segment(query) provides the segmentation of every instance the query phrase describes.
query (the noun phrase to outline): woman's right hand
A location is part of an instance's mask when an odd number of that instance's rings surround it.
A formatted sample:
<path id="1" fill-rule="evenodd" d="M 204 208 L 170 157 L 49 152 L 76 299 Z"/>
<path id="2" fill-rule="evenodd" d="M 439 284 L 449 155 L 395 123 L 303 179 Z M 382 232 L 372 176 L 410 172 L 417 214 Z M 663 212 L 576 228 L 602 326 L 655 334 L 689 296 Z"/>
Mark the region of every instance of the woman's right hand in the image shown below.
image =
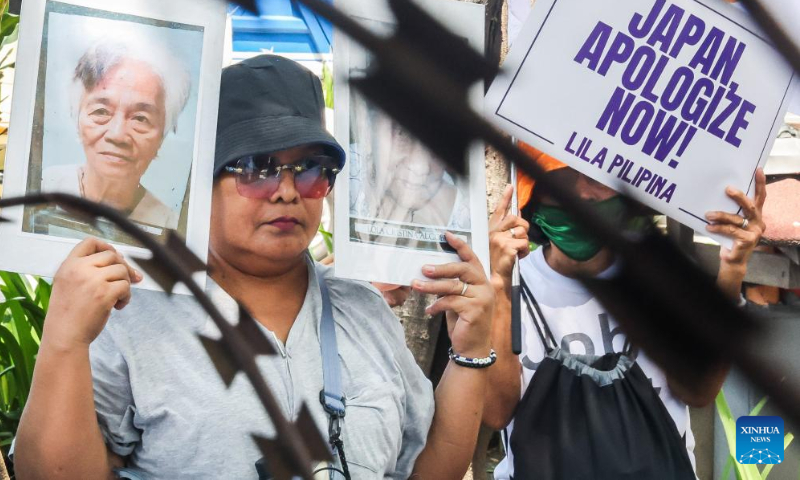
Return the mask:
<path id="1" fill-rule="evenodd" d="M 513 192 L 513 187 L 509 184 L 504 191 L 503 195 L 489 220 L 491 279 L 492 284 L 498 292 L 511 287 L 511 277 L 516 257 L 523 258 L 529 253 L 528 231 L 529 223 L 525 220 L 515 215 L 507 215 Z"/>
<path id="2" fill-rule="evenodd" d="M 95 238 L 89 238 L 79 243 L 71 252 L 58 270 L 54 278 L 52 293 L 44 328 L 43 341 L 68 349 L 86 347 L 100 334 L 108 319 L 112 308 L 123 309 L 131 299 L 131 284 L 140 282 L 143 278 L 141 274 L 129 265 L 121 254 L 109 244 Z"/>

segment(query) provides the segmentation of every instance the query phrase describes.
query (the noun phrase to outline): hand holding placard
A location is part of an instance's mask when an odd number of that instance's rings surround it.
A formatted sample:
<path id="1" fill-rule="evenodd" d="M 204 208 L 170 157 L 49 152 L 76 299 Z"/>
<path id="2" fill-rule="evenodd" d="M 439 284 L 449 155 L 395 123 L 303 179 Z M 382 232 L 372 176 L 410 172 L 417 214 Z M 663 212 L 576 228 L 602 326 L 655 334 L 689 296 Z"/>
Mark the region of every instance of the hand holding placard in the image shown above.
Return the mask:
<path id="1" fill-rule="evenodd" d="M 52 299 L 48 311 L 44 329 L 48 344 L 56 343 L 61 348 L 69 349 L 75 347 L 88 348 L 104 327 L 112 309 L 123 309 L 131 299 L 131 284 L 140 282 L 143 278 L 141 274 L 131 266 L 113 246 L 95 238 L 87 238 L 75 247 L 58 270 L 54 278 Z"/>

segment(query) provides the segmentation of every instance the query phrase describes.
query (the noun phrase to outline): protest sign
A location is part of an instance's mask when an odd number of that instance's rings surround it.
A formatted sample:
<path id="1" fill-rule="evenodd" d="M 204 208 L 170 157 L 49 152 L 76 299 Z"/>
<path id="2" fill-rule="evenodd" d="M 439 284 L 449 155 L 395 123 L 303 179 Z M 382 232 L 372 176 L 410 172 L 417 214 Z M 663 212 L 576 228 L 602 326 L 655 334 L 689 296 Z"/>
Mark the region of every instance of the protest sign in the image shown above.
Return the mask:
<path id="1" fill-rule="evenodd" d="M 723 193 L 728 184 L 752 195 L 755 170 L 766 161 L 792 92 L 794 74 L 743 10 L 718 0 L 537 0 L 505 63 L 503 72 L 492 85 L 486 99 L 486 114 L 504 129 L 585 174 L 705 234 L 705 213 L 714 210 L 737 212 L 738 206 Z M 714 236 L 725 245 L 731 245 L 726 238 Z"/>
<path id="2" fill-rule="evenodd" d="M 338 141 L 349 148 L 347 163 L 336 184 L 334 222 L 335 274 L 340 277 L 407 285 L 415 278 L 424 278 L 420 268 L 425 264 L 440 264 L 458 261 L 458 256 L 449 249 L 443 235 L 449 230 L 470 244 L 485 267 L 489 267 L 484 156 L 484 146 L 477 141 L 468 151 L 467 175 L 462 177 L 451 171 L 421 143 L 392 119 L 349 86 L 348 79 L 365 75 L 372 59 L 359 45 L 337 31 L 334 40 L 335 132 Z M 483 51 L 484 6 L 453 1 L 428 0 L 417 3 L 479 51 Z M 392 30 L 395 20 L 386 2 L 368 2 L 357 0 L 337 0 L 337 5 L 366 27 L 379 34 L 387 34 Z M 477 84 L 470 90 L 470 102 L 477 111 L 482 109 L 482 86 Z M 420 82 L 424 81 L 424 72 L 420 72 Z"/>
<path id="3" fill-rule="evenodd" d="M 76 195 L 117 208 L 139 227 L 157 238 L 166 239 L 170 229 L 178 232 L 197 256 L 204 260 L 207 254 L 216 122 L 225 22 L 225 5 L 215 0 L 112 2 L 104 0 L 27 0 L 22 8 L 8 151 L 5 159 L 4 198 L 39 192 L 56 192 Z M 73 246 L 85 237 L 94 236 L 112 243 L 125 255 L 149 256 L 132 238 L 104 219 L 91 222 L 52 204 L 5 209 L 2 215 L 11 221 L 0 225 L 0 269 L 52 277 Z M 147 277 L 139 286 L 157 289 L 157 283 Z"/>

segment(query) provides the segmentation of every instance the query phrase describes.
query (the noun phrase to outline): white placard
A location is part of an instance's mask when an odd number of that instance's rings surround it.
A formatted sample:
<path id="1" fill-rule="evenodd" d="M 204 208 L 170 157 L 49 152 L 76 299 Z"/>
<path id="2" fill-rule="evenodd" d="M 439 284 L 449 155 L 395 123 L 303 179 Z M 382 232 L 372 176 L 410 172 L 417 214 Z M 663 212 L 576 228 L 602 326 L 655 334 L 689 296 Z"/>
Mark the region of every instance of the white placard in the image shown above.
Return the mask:
<path id="1" fill-rule="evenodd" d="M 225 22 L 225 3 L 217 0 L 140 0 L 135 2 L 99 0 L 26 0 L 22 8 L 10 130 L 3 186 L 4 198 L 42 191 L 70 193 L 116 206 L 146 231 L 162 239 L 170 228 L 179 232 L 200 259 L 207 258 L 215 137 Z M 148 251 L 134 246 L 131 239 L 105 221 L 96 228 L 54 206 L 3 209 L 3 216 L 12 222 L 0 224 L 0 269 L 51 277 L 79 239 L 94 235 L 108 241 L 127 256 L 148 257 Z M 159 289 L 155 281 L 146 277 L 139 287 Z M 196 281 L 205 282 L 205 274 L 197 274 Z"/>
<path id="2" fill-rule="evenodd" d="M 440 264 L 458 261 L 458 255 L 441 249 L 445 231 L 450 231 L 467 240 L 488 272 L 489 263 L 484 154 L 484 145 L 476 142 L 468 150 L 468 176 L 461 178 L 449 171 L 419 142 L 410 136 L 392 120 L 349 87 L 348 78 L 365 74 L 371 58 L 362 48 L 337 30 L 334 35 L 335 135 L 348 151 L 347 163 L 335 186 L 335 273 L 339 277 L 406 285 L 416 278 L 424 278 L 420 268 L 425 264 Z M 416 2 L 455 33 L 466 39 L 472 48 L 482 52 L 484 47 L 484 6 L 448 0 L 427 0 Z M 381 35 L 391 33 L 395 20 L 385 1 L 337 0 L 336 4 L 364 26 Z M 483 109 L 482 86 L 478 81 L 470 92 L 470 104 L 478 111 Z M 425 73 L 420 71 L 420 83 L 425 81 Z"/>
<path id="3" fill-rule="evenodd" d="M 752 195 L 755 170 L 766 161 L 790 97 L 795 75 L 744 11 L 719 0 L 537 0 L 505 63 L 504 73 L 495 80 L 486 97 L 486 114 L 502 128 L 596 180 L 628 194 L 704 234 L 706 212 L 716 210 L 736 212 L 739 207 L 724 194 L 728 184 Z M 718 241 L 730 246 L 730 239 L 714 236 Z"/>

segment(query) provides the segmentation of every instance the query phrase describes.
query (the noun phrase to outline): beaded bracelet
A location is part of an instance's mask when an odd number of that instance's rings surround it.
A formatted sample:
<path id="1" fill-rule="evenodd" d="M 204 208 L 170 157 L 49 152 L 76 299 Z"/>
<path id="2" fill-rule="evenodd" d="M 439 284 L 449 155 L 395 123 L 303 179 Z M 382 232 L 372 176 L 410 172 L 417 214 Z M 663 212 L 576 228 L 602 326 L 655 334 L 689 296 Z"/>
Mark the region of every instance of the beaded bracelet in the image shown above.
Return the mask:
<path id="1" fill-rule="evenodd" d="M 491 349 L 488 357 L 478 358 L 470 358 L 459 355 L 454 352 L 451 346 L 448 351 L 449 358 L 455 363 L 460 366 L 479 369 L 482 368 L 487 368 L 494 364 L 497 359 L 497 355 L 494 349 Z"/>

